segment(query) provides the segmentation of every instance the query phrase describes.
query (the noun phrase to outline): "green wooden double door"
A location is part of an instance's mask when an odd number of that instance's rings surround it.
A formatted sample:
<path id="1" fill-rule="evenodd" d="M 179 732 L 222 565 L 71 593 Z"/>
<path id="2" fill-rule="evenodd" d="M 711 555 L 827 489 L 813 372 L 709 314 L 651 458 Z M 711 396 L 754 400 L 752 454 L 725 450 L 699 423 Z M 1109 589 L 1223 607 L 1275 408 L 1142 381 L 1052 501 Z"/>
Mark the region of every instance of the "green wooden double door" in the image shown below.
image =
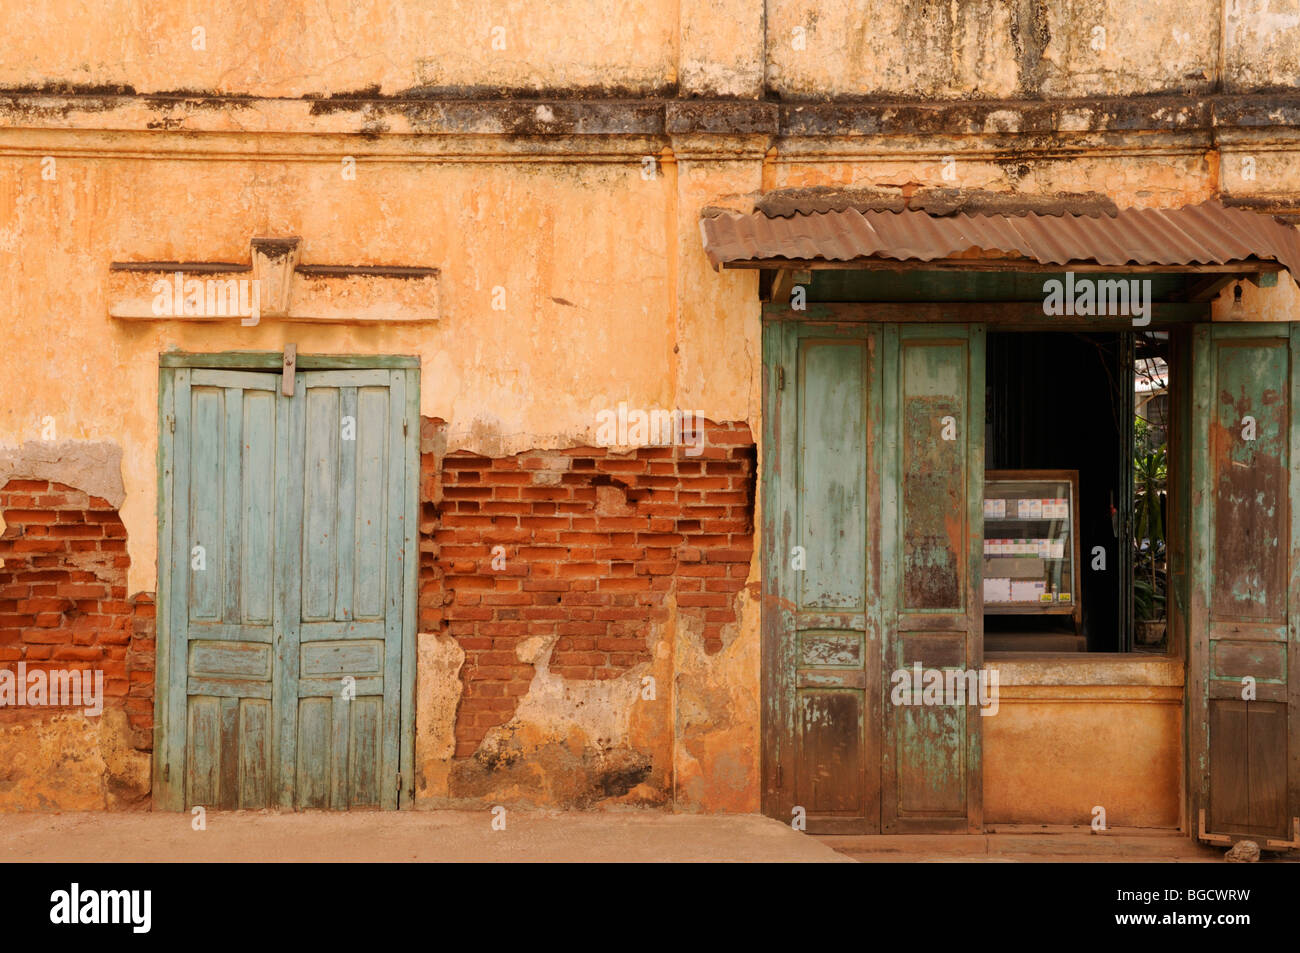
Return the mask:
<path id="1" fill-rule="evenodd" d="M 978 670 L 982 660 L 982 609 L 978 586 L 982 535 L 984 332 L 975 326 L 819 325 L 770 320 L 764 329 L 765 366 L 764 564 L 764 811 L 784 819 L 801 809 L 811 832 L 968 831 L 982 827 L 979 716 L 972 707 L 890 704 L 894 672 Z"/>
<path id="2" fill-rule="evenodd" d="M 418 370 L 411 367 L 297 371 L 288 397 L 278 371 L 163 366 L 161 382 L 158 723 L 155 763 L 155 803 L 158 808 L 396 808 L 412 798 L 411 704 L 416 550 L 414 501 L 418 428 Z"/>

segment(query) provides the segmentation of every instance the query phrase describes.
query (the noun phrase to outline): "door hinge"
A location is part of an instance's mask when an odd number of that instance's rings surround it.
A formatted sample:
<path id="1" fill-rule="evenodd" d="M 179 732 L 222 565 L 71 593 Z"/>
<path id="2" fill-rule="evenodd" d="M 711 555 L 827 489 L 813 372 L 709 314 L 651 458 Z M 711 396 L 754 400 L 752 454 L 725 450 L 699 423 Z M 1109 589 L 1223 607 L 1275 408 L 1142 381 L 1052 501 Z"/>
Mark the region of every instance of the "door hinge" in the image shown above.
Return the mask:
<path id="1" fill-rule="evenodd" d="M 408 430 L 408 421 L 404 417 L 402 424 L 403 430 L 403 434 L 407 436 Z"/>
<path id="2" fill-rule="evenodd" d="M 783 765 L 778 764 L 776 768 L 776 787 L 778 790 L 783 788 Z"/>
<path id="3" fill-rule="evenodd" d="M 396 798 L 395 803 L 400 806 L 402 789 L 402 776 L 400 772 L 396 776 Z"/>
<path id="4" fill-rule="evenodd" d="M 169 415 L 167 417 L 167 421 L 169 432 L 174 433 L 175 431 L 175 420 L 173 416 Z"/>
<path id="5" fill-rule="evenodd" d="M 170 781 L 170 763 L 164 765 L 163 776 L 164 781 Z"/>
<path id="6" fill-rule="evenodd" d="M 779 391 L 784 389 L 785 383 L 785 375 L 783 366 L 777 366 L 777 388 Z"/>

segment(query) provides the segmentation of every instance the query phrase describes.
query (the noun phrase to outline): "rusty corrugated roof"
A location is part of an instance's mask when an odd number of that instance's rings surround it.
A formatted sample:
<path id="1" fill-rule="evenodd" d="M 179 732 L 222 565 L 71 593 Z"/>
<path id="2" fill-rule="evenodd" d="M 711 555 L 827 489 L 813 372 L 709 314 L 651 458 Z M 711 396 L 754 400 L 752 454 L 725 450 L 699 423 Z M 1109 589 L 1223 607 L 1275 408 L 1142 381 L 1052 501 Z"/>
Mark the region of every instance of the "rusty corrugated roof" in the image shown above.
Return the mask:
<path id="1" fill-rule="evenodd" d="M 1110 197 L 1097 193 L 1072 193 L 1038 194 L 1010 193 L 968 188 L 919 188 L 906 197 L 897 190 L 862 187 L 813 186 L 775 189 L 763 193 L 754 208 L 770 218 L 854 208 L 861 212 L 919 210 L 934 216 L 948 216 L 960 213 L 979 215 L 1061 215 L 1115 216 L 1120 209 Z"/>
<path id="2" fill-rule="evenodd" d="M 1254 259 L 1280 262 L 1300 282 L 1300 232 L 1264 214 L 1226 207 L 1211 200 L 1198 205 L 1172 209 L 1124 209 L 1114 215 L 976 214 L 935 215 L 919 210 L 861 210 L 853 208 L 776 217 L 755 213 L 723 212 L 700 219 L 705 249 L 712 266 L 776 259 L 808 262 L 874 259 L 926 262 L 972 255 L 1021 257 L 1048 266 L 1090 262 L 1101 266 L 1226 264 Z"/>

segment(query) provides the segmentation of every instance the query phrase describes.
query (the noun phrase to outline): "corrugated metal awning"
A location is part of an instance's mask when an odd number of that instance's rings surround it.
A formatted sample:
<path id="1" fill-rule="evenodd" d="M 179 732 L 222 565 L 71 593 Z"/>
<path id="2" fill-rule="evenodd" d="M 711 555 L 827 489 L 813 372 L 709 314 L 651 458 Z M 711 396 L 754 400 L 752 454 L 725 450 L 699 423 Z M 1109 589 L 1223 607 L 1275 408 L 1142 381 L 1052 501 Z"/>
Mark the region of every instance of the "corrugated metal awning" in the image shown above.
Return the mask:
<path id="1" fill-rule="evenodd" d="M 971 214 L 937 215 L 918 210 L 895 211 L 849 208 L 772 218 L 763 213 L 720 212 L 700 219 L 705 251 L 713 267 L 779 267 L 783 261 L 815 267 L 818 262 L 845 262 L 881 260 L 933 262 L 969 259 L 971 269 L 981 268 L 981 258 L 1022 259 L 1045 266 L 1088 264 L 1111 267 L 1220 265 L 1265 261 L 1281 263 L 1300 282 L 1300 231 L 1265 214 L 1227 207 L 1209 200 L 1198 205 L 1172 209 L 1125 209 L 1113 215 Z"/>

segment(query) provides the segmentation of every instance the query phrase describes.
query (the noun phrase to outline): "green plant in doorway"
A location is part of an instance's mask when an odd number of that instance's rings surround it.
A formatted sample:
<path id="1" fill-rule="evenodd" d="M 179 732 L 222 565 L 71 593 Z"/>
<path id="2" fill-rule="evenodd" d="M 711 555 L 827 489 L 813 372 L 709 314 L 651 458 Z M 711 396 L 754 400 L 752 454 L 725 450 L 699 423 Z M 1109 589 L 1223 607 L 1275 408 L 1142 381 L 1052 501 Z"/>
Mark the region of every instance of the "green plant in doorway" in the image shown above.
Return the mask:
<path id="1" fill-rule="evenodd" d="M 1142 641 L 1148 644 L 1161 641 L 1166 617 L 1167 597 L 1165 510 L 1168 475 L 1168 454 L 1166 445 L 1152 446 L 1150 430 L 1146 421 L 1139 417 L 1135 421 L 1133 520 L 1134 560 L 1134 614 Z"/>

